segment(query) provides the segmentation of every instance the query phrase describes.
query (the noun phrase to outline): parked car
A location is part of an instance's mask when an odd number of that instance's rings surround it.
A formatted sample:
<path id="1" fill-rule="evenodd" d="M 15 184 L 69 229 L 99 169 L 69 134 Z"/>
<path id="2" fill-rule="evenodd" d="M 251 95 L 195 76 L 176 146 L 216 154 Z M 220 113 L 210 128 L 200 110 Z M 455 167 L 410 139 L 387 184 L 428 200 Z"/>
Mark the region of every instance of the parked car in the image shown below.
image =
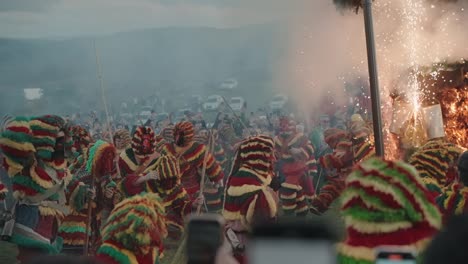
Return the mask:
<path id="1" fill-rule="evenodd" d="M 176 112 L 175 117 L 175 121 L 178 122 L 179 122 L 185 119 L 188 113 L 192 112 L 191 109 L 187 108 L 183 108 L 185 109 L 181 109 Z"/>
<path id="2" fill-rule="evenodd" d="M 229 105 L 232 109 L 232 110 L 236 111 L 240 111 L 244 108 L 246 103 L 244 99 L 245 98 L 239 97 L 232 97 L 230 100 Z"/>
<path id="3" fill-rule="evenodd" d="M 287 96 L 279 94 L 279 95 L 274 96 L 274 97 L 272 100 L 269 105 L 271 109 L 271 110 L 276 111 L 284 109 L 287 105 L 289 100 Z"/>
<path id="4" fill-rule="evenodd" d="M 151 118 L 152 108 L 153 107 L 147 106 L 143 106 L 141 112 L 140 110 L 139 117 L 142 119 L 146 119 L 147 121 L 147 119 Z"/>
<path id="5" fill-rule="evenodd" d="M 217 95 L 213 95 L 209 96 L 203 105 L 203 109 L 206 111 L 216 111 L 224 102 L 223 98 L 221 96 Z"/>
<path id="6" fill-rule="evenodd" d="M 238 85 L 238 81 L 236 79 L 230 78 L 231 79 L 227 79 L 220 84 L 219 88 L 222 90 L 231 90 L 235 89 Z"/>

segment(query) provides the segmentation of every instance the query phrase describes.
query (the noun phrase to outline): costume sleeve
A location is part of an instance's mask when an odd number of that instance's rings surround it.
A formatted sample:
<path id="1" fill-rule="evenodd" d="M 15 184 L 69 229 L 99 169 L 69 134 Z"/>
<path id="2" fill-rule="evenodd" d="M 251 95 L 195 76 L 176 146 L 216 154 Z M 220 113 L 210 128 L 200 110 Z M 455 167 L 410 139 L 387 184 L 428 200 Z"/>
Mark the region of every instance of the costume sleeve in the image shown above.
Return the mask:
<path id="1" fill-rule="evenodd" d="M 207 160 L 206 161 L 206 174 L 212 183 L 213 182 L 217 182 L 221 181 L 224 177 L 224 173 L 220 165 L 213 155 L 209 152 L 206 156 Z M 207 149 L 204 145 L 202 150 L 201 157 L 199 165 L 199 168 L 203 168 L 204 159 Z"/>
<path id="2" fill-rule="evenodd" d="M 352 165 L 352 161 L 351 142 L 347 141 L 343 141 L 339 143 L 338 143 L 336 148 L 333 152 L 333 153 L 325 155 L 324 156 L 320 158 L 320 164 L 323 168 L 328 169 L 342 169 L 348 166 Z"/>
<path id="3" fill-rule="evenodd" d="M 318 195 L 312 198 L 310 207 L 311 213 L 319 215 L 327 211 L 332 203 L 338 198 L 345 187 L 345 182 L 341 179 L 332 179 L 324 186 L 320 190 Z"/>
<path id="4" fill-rule="evenodd" d="M 132 174 L 128 174 L 125 178 L 124 177 L 118 185 L 118 189 L 122 195 L 126 198 L 139 194 L 146 191 L 146 184 L 143 184 L 137 185 L 136 182 L 141 176 L 136 175 Z"/>

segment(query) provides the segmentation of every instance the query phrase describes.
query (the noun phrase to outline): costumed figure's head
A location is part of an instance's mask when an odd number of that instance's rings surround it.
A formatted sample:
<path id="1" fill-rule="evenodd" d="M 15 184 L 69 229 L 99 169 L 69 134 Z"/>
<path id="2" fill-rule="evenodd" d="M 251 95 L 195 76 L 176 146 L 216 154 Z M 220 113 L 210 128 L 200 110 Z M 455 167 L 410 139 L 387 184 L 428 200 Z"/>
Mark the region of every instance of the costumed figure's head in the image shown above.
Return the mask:
<path id="1" fill-rule="evenodd" d="M 71 151 L 73 144 L 72 138 L 70 134 L 70 131 L 64 119 L 58 116 L 51 115 L 42 116 L 33 118 L 29 121 L 33 139 L 32 140 L 36 150 L 36 157 L 47 162 L 53 162 L 57 164 L 64 162 L 67 157 L 71 155 Z"/>
<path id="2" fill-rule="evenodd" d="M 272 138 L 268 136 L 255 136 L 245 139 L 240 145 L 237 151 L 237 154 L 234 161 L 233 171 L 232 169 L 231 175 L 235 174 L 239 169 L 240 167 L 244 166 L 255 171 L 263 176 L 273 175 L 274 164 L 276 160 L 275 156 L 274 147 L 274 142 Z"/>
<path id="3" fill-rule="evenodd" d="M 279 122 L 280 136 L 284 137 L 288 137 L 296 133 L 296 123 L 290 118 L 286 116 L 281 116 Z"/>
<path id="4" fill-rule="evenodd" d="M 371 158 L 359 164 L 346 179 L 346 187 L 341 196 L 342 205 L 341 210 L 346 226 L 347 238 L 338 247 L 340 263 L 375 263 L 375 248 L 382 246 L 396 246 L 414 250 L 420 254 L 440 228 L 442 223 L 442 218 L 438 208 L 414 167 L 401 161 L 385 161 L 379 158 Z"/>
<path id="5" fill-rule="evenodd" d="M 324 140 L 332 149 L 336 149 L 337 146 L 340 141 L 347 138 L 348 136 L 347 132 L 341 129 L 333 128 L 331 128 L 324 131 Z"/>
<path id="6" fill-rule="evenodd" d="M 151 171 L 156 171 L 159 176 L 157 180 L 152 180 L 148 181 L 148 185 L 153 192 L 156 193 L 164 192 L 173 190 L 176 186 L 180 185 L 180 181 L 181 175 L 179 165 L 177 158 L 171 155 L 164 155 L 159 157 L 157 161 L 145 171 L 147 173 Z"/>
<path id="7" fill-rule="evenodd" d="M 9 175 L 12 176 L 20 172 L 31 163 L 36 152 L 36 148 L 33 144 L 33 139 L 32 132 L 29 121 L 29 118 L 23 117 L 15 117 L 5 125 L 0 137 L 0 148 L 4 158 L 4 165 L 7 170 Z"/>
<path id="8" fill-rule="evenodd" d="M 184 147 L 189 145 L 193 142 L 194 136 L 194 128 L 192 123 L 187 121 L 183 121 L 178 123 L 177 123 L 174 129 L 174 141 L 176 145 L 180 147 Z"/>
<path id="9" fill-rule="evenodd" d="M 356 114 L 351 117 L 350 128 L 350 130 L 352 137 L 354 141 L 359 141 L 367 139 L 371 133 L 371 131 L 369 127 L 359 114 Z"/>
<path id="10" fill-rule="evenodd" d="M 116 172 L 116 166 L 117 153 L 115 147 L 111 144 L 101 140 L 97 140 L 89 149 L 88 155 L 88 159 L 86 164 L 86 168 L 87 172 L 96 177 L 99 178 L 110 175 L 114 175 Z"/>
<path id="11" fill-rule="evenodd" d="M 124 129 L 120 129 L 116 131 L 115 132 L 113 137 L 114 143 L 114 144 L 118 152 L 121 152 L 130 147 L 131 143 L 132 143 L 132 139 L 129 131 Z"/>
<path id="12" fill-rule="evenodd" d="M 133 150 L 136 157 L 140 159 L 144 159 L 149 156 L 155 153 L 156 146 L 156 137 L 153 129 L 150 127 L 139 126 L 141 127 L 137 127 L 133 135 L 131 146 Z"/>
<path id="13" fill-rule="evenodd" d="M 77 153 L 78 155 L 83 154 L 83 153 L 89 146 L 92 142 L 93 141 L 91 136 L 87 129 L 84 128 L 80 126 L 72 126 L 70 129 L 70 133 L 72 137 L 73 141 L 73 152 Z"/>
<path id="14" fill-rule="evenodd" d="M 155 194 L 149 193 L 142 195 L 137 195 L 124 200 L 116 205 L 112 211 L 102 231 L 102 239 L 104 243 L 98 250 L 98 258 L 104 256 L 110 257 L 116 260 L 120 260 L 119 256 L 123 256 L 129 253 L 139 257 L 151 254 L 153 259 L 151 263 L 157 263 L 156 259 L 163 253 L 163 240 L 167 235 L 167 229 L 165 221 L 165 210 L 160 198 Z M 108 246 L 108 242 L 112 247 Z"/>
<path id="15" fill-rule="evenodd" d="M 442 188 L 451 183 L 457 177 L 450 171 L 456 170 L 456 166 L 460 156 L 463 152 L 463 149 L 458 146 L 448 142 L 443 139 L 432 139 L 414 152 L 409 159 L 409 163 L 414 166 L 419 173 L 428 188 L 436 193 L 440 193 Z"/>

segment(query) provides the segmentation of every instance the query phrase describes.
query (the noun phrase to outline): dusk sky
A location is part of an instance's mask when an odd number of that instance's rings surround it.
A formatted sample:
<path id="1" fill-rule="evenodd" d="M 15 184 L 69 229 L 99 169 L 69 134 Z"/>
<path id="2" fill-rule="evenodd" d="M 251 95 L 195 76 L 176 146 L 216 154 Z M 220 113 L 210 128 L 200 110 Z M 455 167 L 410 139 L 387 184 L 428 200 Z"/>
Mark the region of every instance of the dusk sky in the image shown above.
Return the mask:
<path id="1" fill-rule="evenodd" d="M 284 15 L 285 8 L 295 1 L 257 0 L 0 0 L 0 37 L 40 38 L 45 37 L 68 37 L 99 34 L 105 34 L 136 29 L 177 26 L 204 26 L 222 28 L 276 21 Z"/>

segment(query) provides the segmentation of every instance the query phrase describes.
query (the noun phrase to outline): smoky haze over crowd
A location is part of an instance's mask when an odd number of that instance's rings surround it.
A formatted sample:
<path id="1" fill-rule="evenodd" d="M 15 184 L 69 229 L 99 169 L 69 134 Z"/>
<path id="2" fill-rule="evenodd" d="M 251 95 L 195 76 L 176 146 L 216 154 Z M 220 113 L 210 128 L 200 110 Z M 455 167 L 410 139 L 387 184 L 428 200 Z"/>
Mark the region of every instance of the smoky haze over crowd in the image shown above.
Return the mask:
<path id="1" fill-rule="evenodd" d="M 219 93 L 216 88 L 225 78 L 239 79 L 239 90 L 225 96 L 241 95 L 253 101 L 251 105 L 259 106 L 279 91 L 288 92 L 308 110 L 328 94 L 336 94 L 336 104 L 345 99 L 343 89 L 346 83 L 354 83 L 358 77 L 365 81 L 367 77 L 367 68 L 362 13 L 338 10 L 332 1 L 226 0 L 220 1 L 168 0 L 107 1 L 37 0 L 8 0 L 0 4 L 0 57 L 0 90 L 7 91 L 8 99 L 2 96 L 0 112 L 18 112 L 23 88 L 40 86 L 53 101 L 48 110 L 56 112 L 87 108 L 97 104 L 99 84 L 96 75 L 95 41 L 101 62 L 107 95 L 114 106 L 132 96 L 144 97 L 157 93 L 164 97 L 180 94 L 199 94 L 204 96 Z M 376 0 L 374 10 L 379 69 L 383 91 L 391 90 L 390 84 L 401 72 L 415 63 L 423 65 L 448 59 L 454 60 L 466 57 L 467 49 L 463 42 L 467 33 L 463 26 L 467 20 L 467 1 Z M 404 22 L 412 3 L 419 2 L 424 11 L 411 40 Z M 409 42 L 417 42 L 417 55 L 408 56 Z"/>

